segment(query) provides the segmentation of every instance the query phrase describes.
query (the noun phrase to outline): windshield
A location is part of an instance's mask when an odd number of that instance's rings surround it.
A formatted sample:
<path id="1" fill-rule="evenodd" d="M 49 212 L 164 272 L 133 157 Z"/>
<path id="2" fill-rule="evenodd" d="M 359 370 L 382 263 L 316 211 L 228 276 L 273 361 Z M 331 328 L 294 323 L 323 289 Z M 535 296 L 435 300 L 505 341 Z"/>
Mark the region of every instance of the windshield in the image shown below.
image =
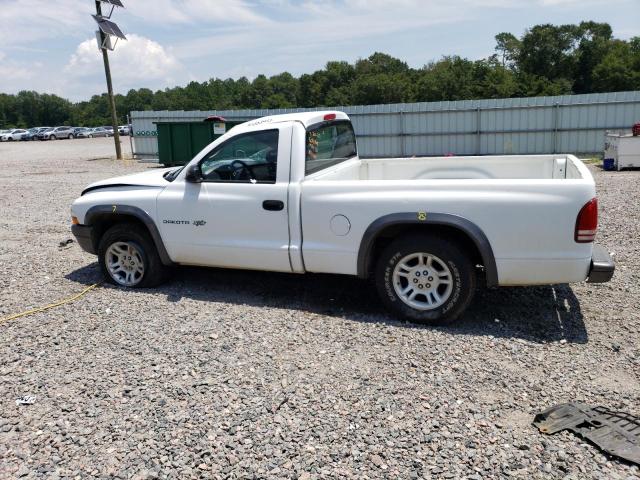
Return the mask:
<path id="1" fill-rule="evenodd" d="M 310 127 L 307 131 L 306 140 L 305 174 L 308 175 L 337 164 L 351 158 L 357 156 L 357 149 L 355 136 L 351 122 L 344 120 L 339 121 L 326 122 L 319 125 Z"/>

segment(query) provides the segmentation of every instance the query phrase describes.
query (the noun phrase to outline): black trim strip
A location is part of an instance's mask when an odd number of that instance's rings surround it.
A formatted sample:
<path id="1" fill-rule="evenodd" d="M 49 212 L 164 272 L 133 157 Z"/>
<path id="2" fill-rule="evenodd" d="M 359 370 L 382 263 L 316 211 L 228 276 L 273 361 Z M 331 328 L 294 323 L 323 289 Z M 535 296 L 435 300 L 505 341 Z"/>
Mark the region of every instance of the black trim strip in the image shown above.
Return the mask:
<path id="1" fill-rule="evenodd" d="M 124 187 L 147 188 L 165 188 L 160 186 L 144 185 L 135 184 L 127 183 L 117 183 L 113 184 L 100 185 L 86 188 L 82 191 L 81 196 L 92 191 L 93 191 L 105 188 Z"/>
<path id="2" fill-rule="evenodd" d="M 90 226 L 74 224 L 71 227 L 71 231 L 80 247 L 85 251 L 91 254 L 96 254 L 95 247 L 93 241 L 93 228 Z"/>
<path id="3" fill-rule="evenodd" d="M 93 221 L 98 219 L 99 216 L 120 215 L 126 215 L 134 217 L 143 222 L 147 228 L 155 244 L 163 264 L 168 266 L 174 264 L 165 247 L 159 231 L 154 221 L 145 211 L 140 208 L 132 206 L 117 204 L 113 205 L 97 205 L 90 208 L 85 215 L 85 224 L 93 227 Z"/>
<path id="4" fill-rule="evenodd" d="M 615 263 L 607 251 L 602 247 L 600 245 L 594 244 L 591 262 L 587 282 L 590 283 L 603 283 L 608 282 L 612 279 L 615 269 Z"/>
<path id="5" fill-rule="evenodd" d="M 457 215 L 428 212 L 425 220 L 419 220 L 417 212 L 406 212 L 387 215 L 379 218 L 369 225 L 365 232 L 361 241 L 357 262 L 357 273 L 360 278 L 367 278 L 369 274 L 368 269 L 372 253 L 372 249 L 376 239 L 382 230 L 390 226 L 401 225 L 444 225 L 458 229 L 472 240 L 478 249 L 482 258 L 485 269 L 487 286 L 498 286 L 497 268 L 494 255 L 489 241 L 483 231 L 475 224 L 463 217 Z"/>

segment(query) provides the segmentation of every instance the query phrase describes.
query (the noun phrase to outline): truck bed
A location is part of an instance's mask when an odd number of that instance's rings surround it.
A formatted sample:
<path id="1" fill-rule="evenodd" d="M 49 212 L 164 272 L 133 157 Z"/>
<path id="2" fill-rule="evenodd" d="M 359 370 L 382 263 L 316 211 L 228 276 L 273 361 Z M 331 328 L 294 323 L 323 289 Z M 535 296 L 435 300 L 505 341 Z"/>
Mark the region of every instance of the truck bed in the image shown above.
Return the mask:
<path id="1" fill-rule="evenodd" d="M 320 180 L 416 180 L 457 179 L 582 179 L 583 175 L 579 167 L 580 163 L 573 155 L 531 155 L 527 156 L 485 156 L 451 157 L 393 158 L 348 161 L 334 168 L 328 169 L 311 178 Z"/>
<path id="2" fill-rule="evenodd" d="M 496 259 L 500 285 L 523 285 L 573 282 L 585 280 L 591 259 L 592 244 L 574 242 L 575 219 L 582 206 L 595 196 L 595 186 L 588 168 L 573 155 L 536 155 L 530 156 L 455 157 L 377 159 L 352 159 L 307 177 L 302 183 L 302 198 L 301 202 L 304 260 L 307 271 L 355 273 L 359 245 L 352 238 L 361 239 L 370 224 L 382 216 L 399 212 L 425 212 L 427 218 L 434 213 L 452 215 L 472 220 L 487 236 Z M 349 220 L 350 234 L 336 237 L 328 228 L 334 216 L 339 214 Z"/>

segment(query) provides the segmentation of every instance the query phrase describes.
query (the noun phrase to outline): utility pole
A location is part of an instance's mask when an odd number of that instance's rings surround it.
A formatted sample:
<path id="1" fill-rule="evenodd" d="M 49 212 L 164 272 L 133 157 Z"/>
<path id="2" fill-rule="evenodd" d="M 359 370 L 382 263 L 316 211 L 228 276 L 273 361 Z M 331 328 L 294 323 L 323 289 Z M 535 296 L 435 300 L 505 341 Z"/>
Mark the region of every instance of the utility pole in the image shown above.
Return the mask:
<path id="1" fill-rule="evenodd" d="M 116 157 L 118 160 L 122 160 L 122 156 L 116 109 L 114 96 L 109 62 L 107 49 L 103 46 L 101 50 L 103 58 L 108 94 L 109 104 L 111 112 L 111 118 L 114 134 L 114 140 L 116 153 Z M 96 13 L 98 17 L 102 17 L 101 0 L 95 0 L 96 8 Z M 106 33 L 100 31 L 101 44 L 104 45 Z"/>

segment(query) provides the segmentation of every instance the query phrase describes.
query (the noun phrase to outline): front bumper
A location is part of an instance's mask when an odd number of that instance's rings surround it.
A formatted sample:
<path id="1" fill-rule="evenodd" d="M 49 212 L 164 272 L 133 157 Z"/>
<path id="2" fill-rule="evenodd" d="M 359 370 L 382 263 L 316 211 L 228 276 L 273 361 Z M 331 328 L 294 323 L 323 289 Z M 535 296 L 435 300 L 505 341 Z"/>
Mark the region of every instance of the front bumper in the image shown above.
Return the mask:
<path id="1" fill-rule="evenodd" d="M 613 275 L 615 268 L 615 263 L 607 251 L 603 247 L 594 244 L 591 262 L 587 282 L 590 283 L 604 283 L 610 281 Z"/>
<path id="2" fill-rule="evenodd" d="M 71 230 L 81 248 L 87 252 L 91 254 L 96 254 L 93 241 L 93 230 L 92 226 L 80 225 L 75 224 L 71 226 Z"/>

